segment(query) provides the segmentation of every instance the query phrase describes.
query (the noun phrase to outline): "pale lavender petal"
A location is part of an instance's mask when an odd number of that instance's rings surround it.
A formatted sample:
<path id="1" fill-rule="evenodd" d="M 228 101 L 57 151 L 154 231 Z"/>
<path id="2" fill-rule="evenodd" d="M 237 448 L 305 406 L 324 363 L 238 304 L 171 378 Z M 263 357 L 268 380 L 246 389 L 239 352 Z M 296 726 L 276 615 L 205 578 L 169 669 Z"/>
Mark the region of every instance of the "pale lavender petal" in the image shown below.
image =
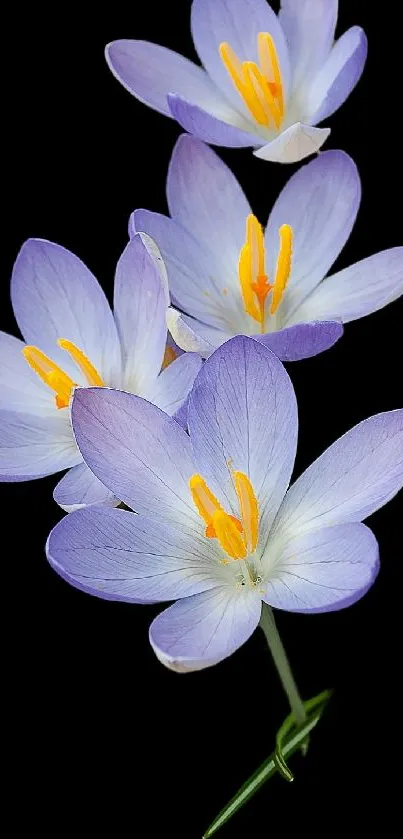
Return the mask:
<path id="1" fill-rule="evenodd" d="M 291 84 L 293 89 L 300 85 L 304 89 L 318 70 L 320 70 L 331 49 L 333 42 L 338 13 L 338 0 L 281 0 L 281 7 L 279 15 L 279 20 L 285 34 L 289 50 L 292 78 Z"/>
<path id="2" fill-rule="evenodd" d="M 283 361 L 293 361 L 314 356 L 328 349 L 336 343 L 343 333 L 343 327 L 340 322 L 332 321 L 324 321 L 322 322 L 300 323 L 277 332 L 267 334 L 260 336 L 255 336 L 257 340 L 270 349 Z"/>
<path id="3" fill-rule="evenodd" d="M 241 61 L 258 61 L 257 37 L 260 32 L 270 32 L 276 45 L 284 86 L 287 91 L 290 70 L 288 50 L 283 31 L 275 14 L 265 0 L 203 0 L 193 0 L 191 16 L 192 36 L 200 59 L 211 77 L 236 109 L 247 114 L 242 107 L 242 102 L 224 66 L 219 53 L 220 42 L 228 42 Z"/>
<path id="4" fill-rule="evenodd" d="M 0 481 L 19 481 L 30 480 L 58 472 L 75 465 L 81 461 L 81 456 L 75 444 L 67 408 L 48 416 L 1 410 L 0 415 Z"/>
<path id="5" fill-rule="evenodd" d="M 330 134 L 330 129 L 324 128 L 319 129 L 312 126 L 297 122 L 292 125 L 283 131 L 273 140 L 254 151 L 254 155 L 263 160 L 282 163 L 295 163 L 313 154 L 319 150 Z"/>
<path id="6" fill-rule="evenodd" d="M 403 409 L 377 414 L 358 424 L 327 449 L 298 479 L 289 490 L 280 509 L 275 525 L 275 530 L 279 535 L 286 534 L 293 536 L 310 530 L 341 523 L 362 521 L 389 501 L 403 485 Z"/>
<path id="7" fill-rule="evenodd" d="M 294 314 L 294 321 L 308 318 L 337 317 L 346 323 L 367 315 L 382 308 L 403 295 L 403 247 L 397 247 L 380 252 L 349 267 L 325 279 L 306 299 L 303 304 Z"/>
<path id="8" fill-rule="evenodd" d="M 342 151 L 332 150 L 320 155 L 308 164 L 300 168 L 290 179 L 278 198 L 270 215 L 265 238 L 265 242 L 268 258 L 268 275 L 273 276 L 279 245 L 279 229 L 282 224 L 289 224 L 293 228 L 294 237 L 291 273 L 280 309 L 282 322 L 285 327 L 295 310 L 324 277 L 335 260 L 349 237 L 358 211 L 361 194 L 360 180 L 356 166 L 350 157 Z M 309 317 L 304 320 L 319 320 L 319 317 Z"/>
<path id="9" fill-rule="evenodd" d="M 114 292 L 114 310 L 122 347 L 124 370 L 123 388 L 143 396 L 152 382 L 156 380 L 160 371 L 165 351 L 167 330 L 165 316 L 167 306 L 165 292 L 157 266 L 139 235 L 135 235 L 128 244 L 118 262 L 116 270 Z"/>
<path id="10" fill-rule="evenodd" d="M 64 518 L 51 532 L 47 545 L 47 557 L 54 570 L 75 587 L 102 598 L 136 603 L 155 602 L 193 595 L 216 586 L 220 576 L 219 564 L 208 540 L 175 523 L 158 522 L 127 511 L 95 506 L 90 510 L 79 510 Z"/>
<path id="11" fill-rule="evenodd" d="M 149 386 L 144 388 L 143 397 L 157 406 L 171 416 L 175 414 L 180 408 L 186 399 L 193 385 L 194 380 L 200 369 L 202 362 L 200 356 L 193 353 L 184 353 L 161 372 L 157 379 L 150 383 Z"/>
<path id="12" fill-rule="evenodd" d="M 312 116 L 311 120 L 314 125 L 327 118 L 339 108 L 347 98 L 359 80 L 363 71 L 367 55 L 368 48 L 366 35 L 360 27 L 354 26 L 346 32 L 335 44 L 321 71 L 316 77 L 309 93 L 309 111 Z"/>
<path id="13" fill-rule="evenodd" d="M 254 133 L 253 124 L 249 133 L 248 126 L 244 126 L 240 118 L 230 116 L 227 121 L 224 117 L 213 115 L 211 108 L 203 108 L 176 94 L 168 94 L 168 102 L 171 114 L 184 129 L 197 137 L 202 141 L 216 145 L 236 148 L 252 146 L 259 146 L 264 142 L 259 135 Z M 241 121 L 241 126 L 236 125 Z"/>
<path id="14" fill-rule="evenodd" d="M 239 336 L 225 343 L 205 362 L 195 382 L 189 403 L 188 425 L 198 469 L 227 511 L 239 516 L 238 504 L 233 485 L 232 470 L 241 471 L 249 477 L 259 503 L 260 516 L 259 533 L 259 546 L 264 548 L 271 526 L 288 486 L 295 458 L 298 425 L 296 400 L 291 382 L 283 366 L 274 354 L 260 343 L 250 338 Z"/>
<path id="15" fill-rule="evenodd" d="M 175 421 L 155 406 L 141 398 L 124 392 L 101 388 L 76 390 L 72 405 L 73 428 L 79 448 L 87 464 L 100 480 L 122 501 L 138 513 L 172 521 L 180 521 L 186 524 L 199 519 L 194 509 L 188 484 L 189 478 L 195 471 L 189 437 Z"/>
<path id="16" fill-rule="evenodd" d="M 294 537 L 280 550 L 272 570 L 264 598 L 265 601 L 276 608 L 294 612 L 310 613 L 334 611 L 348 606 L 354 603 L 364 595 L 373 583 L 379 570 L 379 552 L 377 540 L 369 528 L 360 523 L 350 523 L 323 528 Z"/>
<path id="17" fill-rule="evenodd" d="M 23 342 L 12 336 L 0 331 L 0 408 L 10 411 L 42 415 L 54 414 L 56 410 L 54 394 L 41 380 L 27 363 L 22 352 L 25 346 Z"/>
<path id="18" fill-rule="evenodd" d="M 14 265 L 11 287 L 12 304 L 19 327 L 27 343 L 37 346 L 47 354 L 79 384 L 87 384 L 66 351 L 58 347 L 57 342 L 59 338 L 70 340 L 85 353 L 108 385 L 115 383 L 120 375 L 121 364 L 119 340 L 113 316 L 104 293 L 92 273 L 73 253 L 54 243 L 37 239 L 30 239 L 23 246 Z"/>
<path id="19" fill-rule="evenodd" d="M 85 463 L 82 462 L 71 469 L 64 475 L 56 486 L 53 493 L 53 498 L 60 507 L 69 513 L 82 508 L 95 505 L 117 506 L 120 502 L 111 491 L 106 488 L 91 471 Z"/>
<path id="20" fill-rule="evenodd" d="M 174 339 L 183 350 L 193 353 L 199 353 L 203 358 L 207 357 L 226 340 L 230 338 L 230 334 L 201 323 L 195 319 L 188 316 L 183 315 L 178 311 L 171 307 L 167 311 L 167 320 L 168 328 Z"/>
<path id="21" fill-rule="evenodd" d="M 150 628 L 150 642 L 159 660 L 170 669 L 179 672 L 187 672 L 204 669 L 217 663 L 230 655 L 249 639 L 259 622 L 261 613 L 261 599 L 255 592 L 250 590 L 245 592 L 221 586 L 211 590 L 179 601 L 167 609 L 154 620 Z"/>
<path id="22" fill-rule="evenodd" d="M 248 202 L 237 180 L 231 171 L 212 149 L 194 137 L 185 134 L 179 138 L 173 151 L 169 167 L 167 182 L 167 197 L 170 214 L 173 219 L 192 234 L 205 247 L 214 252 L 224 274 L 232 279 L 239 294 L 238 266 L 240 250 L 245 240 L 245 225 L 246 219 L 251 210 Z"/>

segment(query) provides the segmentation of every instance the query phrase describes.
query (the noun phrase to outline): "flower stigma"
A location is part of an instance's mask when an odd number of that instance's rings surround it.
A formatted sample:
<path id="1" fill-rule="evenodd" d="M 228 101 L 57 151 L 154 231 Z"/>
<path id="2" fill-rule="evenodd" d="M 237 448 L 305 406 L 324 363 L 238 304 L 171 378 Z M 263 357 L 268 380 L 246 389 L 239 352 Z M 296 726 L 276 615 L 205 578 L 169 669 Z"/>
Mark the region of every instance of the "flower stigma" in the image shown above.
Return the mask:
<path id="1" fill-rule="evenodd" d="M 246 238 L 240 252 L 238 267 L 239 278 L 245 311 L 260 325 L 260 330 L 263 335 L 266 327 L 266 299 L 269 293 L 272 292 L 270 314 L 275 314 L 283 296 L 291 271 L 292 264 L 293 230 L 289 224 L 283 224 L 279 229 L 280 244 L 275 272 L 274 283 L 270 284 L 266 270 L 265 265 L 266 257 L 263 230 L 255 215 L 249 214 L 246 221 Z"/>
<path id="2" fill-rule="evenodd" d="M 44 353 L 35 346 L 30 345 L 23 348 L 22 352 L 27 362 L 42 380 L 55 394 L 55 402 L 58 409 L 68 407 L 73 391 L 78 384 Z M 65 339 L 60 339 L 56 342 L 62 349 L 66 350 L 85 377 L 89 386 L 104 386 L 103 380 L 94 366 L 81 349 L 72 342 Z"/>
<path id="3" fill-rule="evenodd" d="M 230 77 L 244 104 L 255 121 L 266 128 L 279 130 L 284 119 L 284 91 L 277 51 L 272 36 L 266 32 L 259 32 L 257 39 L 257 44 L 259 63 L 252 61 L 245 61 L 241 62 L 235 52 L 227 42 L 220 43 L 219 48 L 220 57 Z"/>

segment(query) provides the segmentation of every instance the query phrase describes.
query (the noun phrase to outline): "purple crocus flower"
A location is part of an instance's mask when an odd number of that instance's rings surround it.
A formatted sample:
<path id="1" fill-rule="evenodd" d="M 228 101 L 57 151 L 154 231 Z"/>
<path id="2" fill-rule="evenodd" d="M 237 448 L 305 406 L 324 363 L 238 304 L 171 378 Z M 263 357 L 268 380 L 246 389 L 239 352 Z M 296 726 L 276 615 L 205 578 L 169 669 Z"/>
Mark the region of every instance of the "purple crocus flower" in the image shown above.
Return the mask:
<path id="1" fill-rule="evenodd" d="M 191 25 L 194 44 L 204 69 L 167 48 L 140 40 L 117 40 L 106 47 L 106 58 L 112 72 L 124 86 L 141 101 L 167 116 L 174 117 L 186 131 L 209 143 L 231 147 L 254 147 L 256 156 L 266 160 L 286 163 L 298 161 L 318 150 L 329 136 L 330 129 L 314 127 L 338 109 L 349 95 L 361 76 L 367 55 L 367 39 L 362 29 L 355 25 L 334 42 L 338 10 L 338 0 L 282 0 L 278 18 L 265 0 L 192 0 Z"/>
<path id="2" fill-rule="evenodd" d="M 262 601 L 279 609 L 304 613 L 327 612 L 345 607 L 360 599 L 372 584 L 378 571 L 378 546 L 375 537 L 361 521 L 390 500 L 403 484 L 403 409 L 380 414 L 361 422 L 325 451 L 288 490 L 297 444 L 297 407 L 292 384 L 282 364 L 272 352 L 254 339 L 238 336 L 219 348 L 200 369 L 190 396 L 188 416 L 189 435 L 174 420 L 143 399 L 119 391 L 95 389 L 76 390 L 72 408 L 74 431 L 85 461 L 112 492 L 139 514 L 111 508 L 78 511 L 62 520 L 51 533 L 46 550 L 53 569 L 74 586 L 101 598 L 141 603 L 178 600 L 155 619 L 150 628 L 150 641 L 159 659 L 170 668 L 180 671 L 203 669 L 227 657 L 248 639 L 260 620 Z"/>
<path id="3" fill-rule="evenodd" d="M 248 201 L 232 172 L 208 146 L 188 135 L 181 135 L 174 149 L 167 178 L 167 197 L 171 218 L 144 210 L 135 210 L 130 221 L 130 232 L 145 231 L 156 241 L 166 264 L 172 299 L 181 311 L 168 310 L 168 324 L 175 341 L 184 349 L 207 355 L 230 337 L 239 334 L 252 335 L 267 345 L 282 359 L 289 361 L 315 355 L 331 346 L 343 333 L 342 322 L 351 321 L 383 307 L 403 293 L 403 248 L 391 248 L 324 279 L 350 235 L 360 203 L 360 180 L 354 161 L 343 152 L 331 150 L 321 154 L 291 177 L 272 208 L 265 233 L 251 211 Z"/>
<path id="4" fill-rule="evenodd" d="M 166 312 L 169 300 L 166 279 L 161 258 L 148 236 L 135 236 L 127 246 L 117 264 L 114 293 L 114 315 L 98 282 L 85 265 L 72 253 L 57 244 L 42 240 L 28 240 L 23 246 L 14 265 L 11 288 L 12 302 L 17 322 L 26 343 L 5 333 L 0 334 L 0 481 L 31 480 L 72 467 L 56 486 L 53 498 L 66 510 L 98 503 L 116 504 L 118 500 L 90 471 L 83 461 L 74 439 L 69 406 L 75 386 L 114 386 L 143 396 L 171 414 L 179 410 L 202 363 L 195 354 L 183 354 L 161 372 L 167 339 Z"/>

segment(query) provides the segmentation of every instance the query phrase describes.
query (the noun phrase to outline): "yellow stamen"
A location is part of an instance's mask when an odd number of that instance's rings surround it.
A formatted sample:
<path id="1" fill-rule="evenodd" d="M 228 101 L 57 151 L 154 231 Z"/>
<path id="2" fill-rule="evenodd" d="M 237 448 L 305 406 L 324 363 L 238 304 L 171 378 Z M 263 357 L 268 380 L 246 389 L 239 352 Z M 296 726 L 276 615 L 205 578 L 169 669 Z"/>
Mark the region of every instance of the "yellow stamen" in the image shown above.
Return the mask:
<path id="1" fill-rule="evenodd" d="M 271 314 L 275 313 L 282 299 L 291 271 L 293 240 L 293 230 L 290 225 L 284 224 L 279 228 L 280 246 L 276 268 L 271 307 Z"/>
<path id="2" fill-rule="evenodd" d="M 213 525 L 218 540 L 221 546 L 228 555 L 233 559 L 237 560 L 246 558 L 248 551 L 242 534 L 241 534 L 232 517 L 222 510 L 216 510 L 213 516 Z"/>
<path id="3" fill-rule="evenodd" d="M 57 343 L 63 349 L 67 351 L 83 374 L 86 378 L 89 386 L 97 386 L 104 387 L 104 382 L 96 369 L 85 354 L 73 343 L 65 339 L 59 339 Z"/>
<path id="4" fill-rule="evenodd" d="M 244 305 L 246 312 L 259 323 L 263 334 L 265 326 L 265 304 L 266 298 L 272 287 L 269 282 L 265 270 L 265 253 L 264 236 L 262 228 L 255 216 L 251 213 L 246 219 L 246 241 L 240 252 L 239 265 L 239 276 Z"/>
<path id="5" fill-rule="evenodd" d="M 259 515 L 257 499 L 250 481 L 246 474 L 238 471 L 234 471 L 233 476 L 235 489 L 239 500 L 244 537 L 247 549 L 249 554 L 253 553 L 256 549 L 258 538 Z"/>
<path id="6" fill-rule="evenodd" d="M 194 474 L 189 481 L 189 485 L 194 503 L 200 515 L 208 527 L 211 523 L 215 512 L 222 509 L 221 505 L 209 488 L 207 484 L 200 474 Z"/>
<path id="7" fill-rule="evenodd" d="M 171 364 L 177 357 L 177 353 L 175 349 L 171 346 L 167 345 L 165 349 L 164 356 L 161 369 L 163 370 Z"/>
<path id="8" fill-rule="evenodd" d="M 252 286 L 253 282 L 253 278 L 251 264 L 251 250 L 249 244 L 245 243 L 240 252 L 239 265 L 238 269 L 242 295 L 246 312 L 257 321 L 260 322 L 261 317 L 259 308 L 256 302 Z"/>
<path id="9" fill-rule="evenodd" d="M 27 362 L 40 377 L 56 394 L 55 399 L 58 408 L 63 408 L 68 406 L 73 388 L 75 387 L 75 383 L 65 372 L 40 350 L 34 346 L 26 346 L 22 351 Z"/>
<path id="10" fill-rule="evenodd" d="M 266 32 L 259 32 L 257 41 L 259 65 L 253 61 L 247 61 L 241 62 L 234 51 L 227 42 L 220 43 L 219 48 L 220 57 L 235 87 L 249 112 L 258 124 L 268 128 L 280 128 L 284 118 L 284 95 L 282 77 L 277 52 L 272 36 Z"/>

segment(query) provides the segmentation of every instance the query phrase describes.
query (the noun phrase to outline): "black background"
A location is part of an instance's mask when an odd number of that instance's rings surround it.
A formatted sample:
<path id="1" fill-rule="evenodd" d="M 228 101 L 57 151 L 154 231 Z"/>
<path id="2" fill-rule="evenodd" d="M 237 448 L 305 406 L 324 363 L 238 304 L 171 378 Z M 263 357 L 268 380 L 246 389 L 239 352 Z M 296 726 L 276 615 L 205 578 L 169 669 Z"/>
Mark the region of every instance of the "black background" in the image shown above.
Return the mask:
<path id="1" fill-rule="evenodd" d="M 2 601 L 9 610 L 3 638 L 6 700 L 5 731 L 13 736 L 6 768 L 17 802 L 13 815 L 16 830 L 26 815 L 32 828 L 58 836 L 71 822 L 76 833 L 122 835 L 199 837 L 220 808 L 272 749 L 274 735 L 288 708 L 260 632 L 232 658 L 207 671 L 185 676 L 166 671 L 154 657 L 147 639 L 148 625 L 160 607 L 137 607 L 98 600 L 72 589 L 47 566 L 43 548 L 47 534 L 62 514 L 52 500 L 55 476 L 31 484 L 1 485 L 4 587 Z M 136 206 L 166 212 L 164 185 L 169 158 L 179 126 L 134 100 L 112 77 L 103 59 L 104 44 L 118 37 L 138 37 L 161 43 L 195 59 L 188 26 L 189 2 L 108 5 L 104 8 L 70 4 L 50 11 L 43 3 L 26 10 L 14 6 L 3 42 L 5 94 L 3 182 L 6 229 L 2 244 L 1 329 L 17 334 L 9 299 L 8 280 L 17 251 L 28 236 L 44 237 L 67 246 L 85 261 L 111 296 L 115 263 L 127 241 L 127 217 Z M 278 613 L 278 624 L 303 696 L 308 697 L 328 686 L 336 690 L 327 714 L 313 736 L 308 757 L 293 760 L 297 776 L 293 786 L 276 777 L 222 832 L 223 837 L 261 837 L 280 829 L 318 836 L 330 828 L 359 829 L 382 817 L 384 828 L 397 811 L 399 792 L 395 760 L 401 725 L 400 652 L 402 557 L 400 496 L 368 521 L 380 543 L 382 566 L 376 585 L 359 604 L 336 614 L 306 616 Z M 352 235 L 336 265 L 336 270 L 375 252 L 398 244 L 401 232 L 402 142 L 394 122 L 401 119 L 401 48 L 399 28 L 379 4 L 341 1 L 338 33 L 358 22 L 369 35 L 369 57 L 363 78 L 345 105 L 326 122 L 333 129 L 326 148 L 344 148 L 357 162 L 363 182 L 363 203 Z M 318 358 L 287 365 L 298 396 L 301 428 L 296 475 L 347 429 L 367 416 L 401 406 L 401 357 L 402 301 L 347 327 L 341 342 Z M 256 160 L 250 150 L 218 150 L 243 184 L 255 212 L 264 221 L 280 188 L 296 168 Z"/>

